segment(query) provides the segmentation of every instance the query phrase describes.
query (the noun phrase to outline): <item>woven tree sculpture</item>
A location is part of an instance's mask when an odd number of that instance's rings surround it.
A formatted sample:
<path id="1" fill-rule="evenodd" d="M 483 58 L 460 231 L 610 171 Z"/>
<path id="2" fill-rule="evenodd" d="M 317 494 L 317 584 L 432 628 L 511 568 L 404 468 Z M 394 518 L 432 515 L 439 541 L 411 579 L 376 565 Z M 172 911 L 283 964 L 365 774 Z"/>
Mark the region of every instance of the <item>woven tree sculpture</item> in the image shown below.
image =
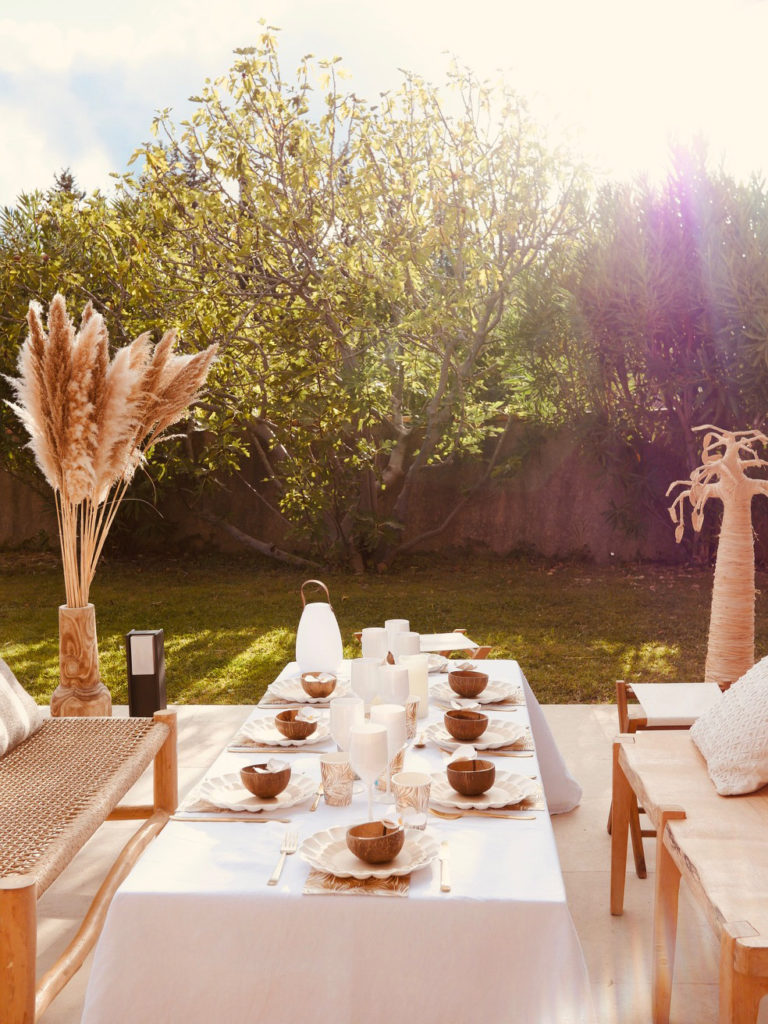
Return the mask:
<path id="1" fill-rule="evenodd" d="M 721 683 L 735 681 L 754 664 L 755 567 L 751 504 L 754 494 L 768 494 L 768 480 L 747 475 L 747 469 L 768 467 L 768 463 L 757 455 L 754 446 L 768 444 L 768 437 L 756 430 L 732 432 L 708 424 L 694 429 L 707 432 L 703 440 L 702 465 L 691 474 L 690 480 L 673 482 L 667 492 L 668 497 L 679 485 L 686 488 L 677 495 L 669 511 L 676 528 L 676 542 L 681 540 L 684 530 L 684 500 L 689 499 L 692 506 L 692 525 L 697 532 L 702 527 L 704 506 L 710 498 L 719 498 L 723 504 L 723 515 L 716 560 L 705 672 L 705 680 Z"/>

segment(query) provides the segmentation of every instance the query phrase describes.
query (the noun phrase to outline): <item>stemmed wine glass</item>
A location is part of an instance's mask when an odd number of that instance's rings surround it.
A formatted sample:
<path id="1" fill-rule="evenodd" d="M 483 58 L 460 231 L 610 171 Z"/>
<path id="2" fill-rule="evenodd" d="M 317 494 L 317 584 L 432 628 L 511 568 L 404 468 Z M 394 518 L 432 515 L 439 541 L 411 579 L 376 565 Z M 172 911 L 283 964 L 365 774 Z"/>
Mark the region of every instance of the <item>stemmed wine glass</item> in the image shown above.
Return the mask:
<path id="1" fill-rule="evenodd" d="M 351 684 L 352 691 L 365 702 L 365 706 L 369 707 L 377 693 L 379 662 L 373 658 L 357 658 L 350 661 Z"/>
<path id="2" fill-rule="evenodd" d="M 368 819 L 373 821 L 373 783 L 388 768 L 388 734 L 385 726 L 368 722 L 362 724 L 354 725 L 350 730 L 350 762 L 353 769 L 366 785 L 368 798 Z"/>
<path id="3" fill-rule="evenodd" d="M 360 696 L 339 696 L 330 703 L 330 729 L 331 735 L 339 751 L 348 751 L 350 742 L 350 730 L 353 726 L 364 723 L 364 701 Z"/>
<path id="4" fill-rule="evenodd" d="M 387 750 L 388 762 L 386 770 L 386 785 L 385 794 L 379 796 L 378 799 L 387 802 L 393 802 L 391 783 L 392 765 L 396 755 L 404 748 L 406 741 L 406 714 L 405 709 L 402 705 L 392 704 L 382 704 L 371 707 L 371 722 L 383 725 L 387 731 Z"/>

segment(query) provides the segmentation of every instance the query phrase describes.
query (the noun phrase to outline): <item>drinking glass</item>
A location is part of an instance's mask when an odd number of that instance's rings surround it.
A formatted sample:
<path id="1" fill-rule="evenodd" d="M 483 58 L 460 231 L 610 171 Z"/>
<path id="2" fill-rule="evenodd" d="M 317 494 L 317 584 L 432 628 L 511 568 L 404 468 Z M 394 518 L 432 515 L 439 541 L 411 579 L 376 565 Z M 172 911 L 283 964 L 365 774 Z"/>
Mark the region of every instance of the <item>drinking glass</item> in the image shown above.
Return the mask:
<path id="1" fill-rule="evenodd" d="M 384 703 L 405 705 L 409 695 L 409 677 L 407 667 L 398 665 L 381 665 L 378 671 L 378 693 Z"/>
<path id="2" fill-rule="evenodd" d="M 364 700 L 358 696 L 341 696 L 330 702 L 330 731 L 333 739 L 340 751 L 349 751 L 349 736 L 352 726 L 362 724 L 364 720 Z"/>
<path id="3" fill-rule="evenodd" d="M 392 639 L 392 644 L 391 651 L 396 664 L 400 663 L 403 656 L 410 655 L 416 655 L 420 653 L 420 634 L 409 631 L 402 631 L 395 634 Z"/>
<path id="4" fill-rule="evenodd" d="M 375 780 L 388 767 L 388 747 L 387 730 L 384 725 L 366 722 L 350 728 L 350 762 L 353 769 L 366 785 L 368 797 L 368 819 L 373 821 L 373 785 Z"/>
<path id="5" fill-rule="evenodd" d="M 362 656 L 374 658 L 381 662 L 385 660 L 389 649 L 386 629 L 382 627 L 367 627 L 362 630 L 361 640 L 362 652 Z"/>
<path id="6" fill-rule="evenodd" d="M 388 645 L 388 650 L 393 653 L 394 647 L 394 636 L 400 632 L 408 632 L 410 628 L 409 620 L 401 619 L 389 619 L 385 621 L 385 628 L 387 633 Z"/>
<path id="7" fill-rule="evenodd" d="M 378 676 L 379 662 L 373 658 L 357 658 L 350 661 L 351 678 L 351 688 L 356 695 L 364 700 L 366 707 L 370 706 L 378 691 Z"/>

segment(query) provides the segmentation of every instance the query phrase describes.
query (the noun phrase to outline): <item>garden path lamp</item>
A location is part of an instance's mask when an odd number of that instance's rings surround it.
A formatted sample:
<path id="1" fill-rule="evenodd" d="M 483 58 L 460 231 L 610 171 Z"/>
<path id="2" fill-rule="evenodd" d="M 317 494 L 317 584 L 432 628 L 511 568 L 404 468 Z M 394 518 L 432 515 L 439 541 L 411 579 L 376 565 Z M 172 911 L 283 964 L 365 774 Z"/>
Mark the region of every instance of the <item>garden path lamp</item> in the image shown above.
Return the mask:
<path id="1" fill-rule="evenodd" d="M 125 635 L 129 700 L 129 716 L 134 717 L 152 717 L 155 711 L 167 708 L 165 676 L 164 631 L 160 630 L 132 630 Z"/>

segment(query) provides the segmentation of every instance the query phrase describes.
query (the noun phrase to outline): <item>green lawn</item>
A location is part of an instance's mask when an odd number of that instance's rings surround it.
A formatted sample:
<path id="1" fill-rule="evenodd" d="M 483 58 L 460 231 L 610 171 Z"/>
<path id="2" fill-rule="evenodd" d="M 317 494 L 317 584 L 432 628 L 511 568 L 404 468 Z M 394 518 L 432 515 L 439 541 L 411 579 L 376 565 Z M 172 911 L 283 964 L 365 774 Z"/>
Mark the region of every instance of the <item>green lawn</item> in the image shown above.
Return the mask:
<path id="1" fill-rule="evenodd" d="M 359 577 L 323 572 L 340 623 L 347 656 L 355 656 L 354 630 L 393 617 L 407 617 L 416 631 L 429 632 L 464 626 L 473 639 L 493 646 L 492 656 L 517 658 L 542 703 L 585 703 L 612 700 L 615 678 L 696 680 L 703 676 L 712 571 L 650 565 L 600 568 L 583 564 L 550 565 L 519 559 L 466 560 L 462 565 L 419 556 L 389 575 Z M 292 659 L 301 604 L 298 587 L 307 574 L 252 558 L 156 562 L 144 557 L 134 565 L 110 560 L 101 562 L 91 595 L 96 606 L 102 676 L 117 703 L 127 703 L 123 634 L 133 628 L 165 629 L 168 698 L 177 703 L 255 703 L 285 662 Z M 58 680 L 57 607 L 64 599 L 60 569 L 52 555 L 0 555 L 0 652 L 38 701 L 46 703 Z M 766 574 L 758 574 L 757 625 L 757 657 L 768 651 Z"/>

